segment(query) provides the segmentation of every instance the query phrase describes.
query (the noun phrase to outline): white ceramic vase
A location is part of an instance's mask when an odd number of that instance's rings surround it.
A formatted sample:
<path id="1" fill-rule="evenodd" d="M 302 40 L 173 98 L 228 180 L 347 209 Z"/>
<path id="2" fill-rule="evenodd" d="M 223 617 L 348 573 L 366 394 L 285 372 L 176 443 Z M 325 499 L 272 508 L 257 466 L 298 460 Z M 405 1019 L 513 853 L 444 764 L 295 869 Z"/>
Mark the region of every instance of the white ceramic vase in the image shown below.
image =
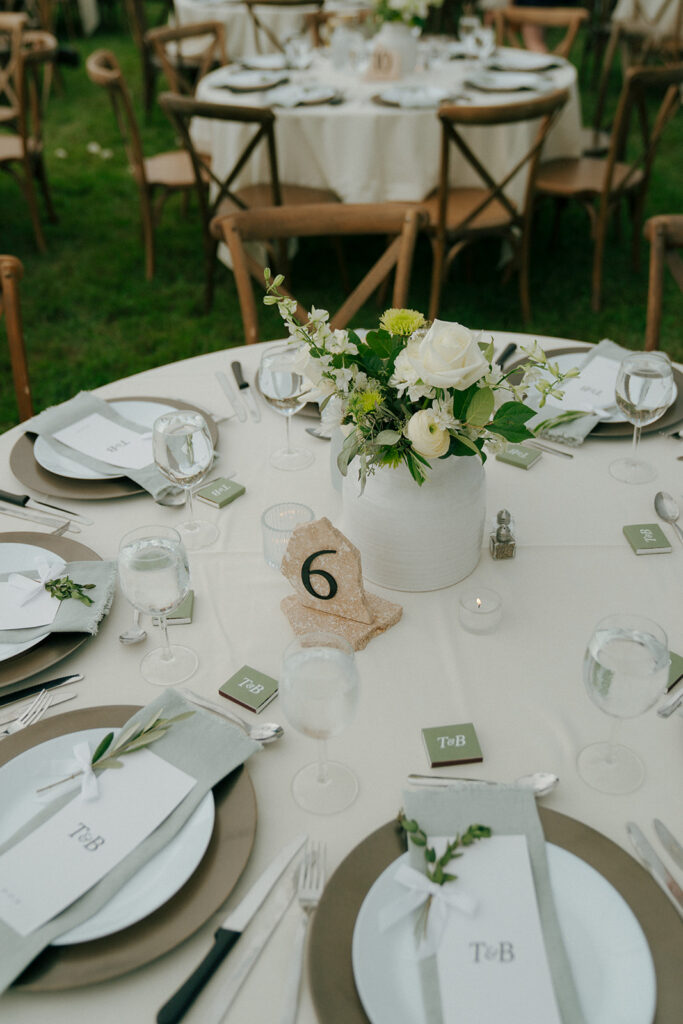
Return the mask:
<path id="1" fill-rule="evenodd" d="M 367 580 L 390 589 L 409 591 L 432 591 L 452 585 L 472 573 L 480 558 L 486 508 L 484 469 L 479 457 L 456 457 L 432 461 L 425 483 L 419 487 L 403 463 L 399 468 L 380 468 L 368 480 L 361 496 L 356 461 L 351 463 L 343 484 L 343 531 L 360 550 L 363 575 Z"/>
<path id="2" fill-rule="evenodd" d="M 402 76 L 412 73 L 415 69 L 417 61 L 417 36 L 413 31 L 412 27 L 400 21 L 383 22 L 374 40 L 385 49 L 398 54 L 400 61 L 400 72 Z"/>

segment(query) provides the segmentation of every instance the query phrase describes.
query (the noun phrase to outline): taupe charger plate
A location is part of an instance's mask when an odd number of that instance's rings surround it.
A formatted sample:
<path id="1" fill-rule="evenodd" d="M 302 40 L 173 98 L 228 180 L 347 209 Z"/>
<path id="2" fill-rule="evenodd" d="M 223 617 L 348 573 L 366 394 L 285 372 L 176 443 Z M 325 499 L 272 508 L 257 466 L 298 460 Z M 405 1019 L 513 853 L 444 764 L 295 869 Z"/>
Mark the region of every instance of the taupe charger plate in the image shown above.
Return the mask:
<path id="1" fill-rule="evenodd" d="M 203 925 L 220 907 L 234 888 L 250 856 L 256 829 L 257 812 L 254 790 L 245 768 L 240 767 L 214 787 L 215 815 L 214 830 L 207 850 L 198 868 L 181 889 L 164 905 L 140 922 L 126 929 L 92 942 L 60 947 L 49 947 L 25 970 L 14 985 L 24 990 L 42 992 L 63 990 L 101 982 L 117 977 L 154 960 L 177 946 Z M 42 721 L 9 737 L 0 744 L 0 766 L 26 750 L 54 737 L 86 729 L 123 725 L 140 707 L 116 705 L 82 709 Z"/>
<path id="2" fill-rule="evenodd" d="M 356 991 L 351 960 L 352 939 L 357 915 L 368 891 L 383 870 L 405 851 L 404 835 L 394 820 L 373 832 L 347 856 L 328 883 L 312 923 L 309 947 L 309 975 L 313 999 L 319 1020 L 325 1024 L 368 1024 L 368 1020 Z M 603 835 L 582 823 L 557 812 L 538 808 L 546 839 L 576 855 L 597 870 L 626 900 L 640 923 L 652 953 L 657 979 L 657 1010 L 654 1024 L 676 1024 L 680 1021 L 681 999 L 681 921 L 676 911 L 644 869 L 622 849 Z"/>
<path id="3" fill-rule="evenodd" d="M 673 370 L 674 379 L 677 389 L 677 396 L 675 401 L 659 419 L 641 428 L 641 434 L 658 433 L 679 423 L 683 418 L 683 375 L 674 365 Z M 633 426 L 630 422 L 612 423 L 603 423 L 599 422 L 591 431 L 587 438 L 603 438 L 607 439 L 624 438 L 633 438 Z M 552 360 L 555 356 L 567 354 L 585 355 L 593 346 L 587 345 L 561 347 L 548 352 L 548 356 Z M 506 365 L 506 372 L 513 370 L 526 361 L 526 356 L 513 361 Z"/>
<path id="4" fill-rule="evenodd" d="M 55 664 L 65 658 L 92 637 L 87 633 L 54 633 L 23 653 L 0 663 L 0 692 L 4 695 L 20 688 L 14 685 Z M 58 555 L 66 561 L 80 561 L 101 560 L 100 556 L 84 545 L 67 537 L 35 532 L 0 533 L 0 543 L 15 543 L 41 547 Z"/>
<path id="5" fill-rule="evenodd" d="M 140 486 L 123 476 L 104 480 L 85 480 L 68 478 L 48 471 L 38 464 L 34 457 L 33 450 L 35 436 L 25 433 L 17 440 L 10 454 L 10 467 L 15 476 L 23 485 L 44 495 L 77 500 L 99 500 L 124 497 L 145 492 Z M 214 447 L 218 445 L 218 429 L 216 423 L 206 411 L 194 405 L 175 399 L 147 396 L 121 396 L 114 399 L 106 399 L 113 404 L 123 401 L 141 401 L 171 406 L 179 410 L 188 410 L 201 413 L 207 423 Z"/>

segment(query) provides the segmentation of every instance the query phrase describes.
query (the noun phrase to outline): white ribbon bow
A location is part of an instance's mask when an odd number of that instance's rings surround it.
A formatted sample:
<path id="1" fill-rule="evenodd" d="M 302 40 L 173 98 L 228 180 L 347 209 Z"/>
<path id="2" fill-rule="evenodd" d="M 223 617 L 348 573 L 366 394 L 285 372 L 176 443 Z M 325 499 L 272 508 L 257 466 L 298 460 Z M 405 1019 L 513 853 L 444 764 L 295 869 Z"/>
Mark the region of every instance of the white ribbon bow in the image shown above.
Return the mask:
<path id="1" fill-rule="evenodd" d="M 392 926 L 431 899 L 424 936 L 421 940 L 418 949 L 418 959 L 422 959 L 435 953 L 441 941 L 451 909 L 473 917 L 478 908 L 478 900 L 461 889 L 452 887 L 449 882 L 441 885 L 431 881 L 421 872 L 403 863 L 394 874 L 394 880 L 409 890 L 407 894 L 401 897 L 390 905 L 381 909 L 378 916 L 380 931 L 385 931 Z"/>
<path id="2" fill-rule="evenodd" d="M 55 760 L 49 763 L 48 770 L 49 779 L 54 781 L 63 780 L 73 776 L 80 780 L 80 798 L 84 801 L 91 801 L 97 798 L 99 794 L 98 778 L 92 768 L 90 744 L 86 741 L 81 741 L 73 747 L 73 759 Z M 51 789 L 44 785 L 44 792 L 39 795 L 39 799 L 48 801 L 54 798 L 56 793 L 60 793 L 61 789 Z M 45 778 L 41 774 L 41 782 L 45 785 Z"/>
<path id="3" fill-rule="evenodd" d="M 44 559 L 40 559 L 37 563 L 35 570 L 39 576 L 37 580 L 18 573 L 13 573 L 8 576 L 8 584 L 16 593 L 16 599 L 19 606 L 23 606 L 40 593 L 48 581 L 53 578 L 56 568 L 55 563 L 51 563 Z"/>

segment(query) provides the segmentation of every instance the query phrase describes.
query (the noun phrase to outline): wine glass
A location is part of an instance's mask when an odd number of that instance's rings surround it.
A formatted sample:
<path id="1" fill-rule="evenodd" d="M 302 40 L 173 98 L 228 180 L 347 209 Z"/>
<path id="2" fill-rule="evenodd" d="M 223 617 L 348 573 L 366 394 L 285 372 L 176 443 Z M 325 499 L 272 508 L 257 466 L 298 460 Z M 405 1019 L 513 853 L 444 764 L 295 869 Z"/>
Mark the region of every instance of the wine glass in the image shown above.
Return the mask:
<path id="1" fill-rule="evenodd" d="M 633 441 L 631 455 L 610 463 L 609 471 L 614 478 L 627 483 L 642 483 L 652 481 L 658 474 L 652 466 L 636 457 L 642 427 L 657 420 L 667 409 L 673 398 L 673 373 L 669 356 L 660 352 L 641 352 L 627 356 L 620 365 L 615 386 L 615 397 L 617 406 L 634 426 Z"/>
<path id="2" fill-rule="evenodd" d="M 357 705 L 359 683 L 353 647 L 343 638 L 329 632 L 308 632 L 294 640 L 285 651 L 279 689 L 284 711 L 291 725 L 298 731 L 318 740 L 318 761 L 302 768 L 293 778 L 292 791 L 296 802 L 306 810 L 319 814 L 334 814 L 350 806 L 358 792 L 358 781 L 353 772 L 345 765 L 327 760 L 326 738 L 339 734 L 351 721 Z"/>
<path id="3" fill-rule="evenodd" d="M 631 792 L 640 786 L 645 776 L 644 766 L 635 752 L 615 742 L 621 719 L 639 716 L 651 707 L 665 691 L 668 679 L 670 661 L 667 636 L 660 626 L 645 617 L 630 614 L 608 616 L 599 622 L 591 637 L 584 657 L 583 670 L 584 683 L 591 700 L 602 710 L 615 718 L 609 740 L 586 747 L 578 754 L 577 763 L 580 776 L 592 787 L 603 792 L 618 794 Z"/>
<path id="4" fill-rule="evenodd" d="M 472 34 L 472 44 L 474 47 L 479 65 L 484 65 L 488 59 L 492 56 L 495 50 L 495 33 L 493 28 L 479 25 Z"/>
<path id="5" fill-rule="evenodd" d="M 476 15 L 470 14 L 463 14 L 458 21 L 458 36 L 463 45 L 466 54 L 471 57 L 476 56 L 477 47 L 476 46 L 475 34 L 481 27 L 481 21 Z"/>
<path id="6" fill-rule="evenodd" d="M 178 529 L 187 550 L 198 550 L 214 543 L 218 537 L 218 530 L 213 523 L 195 518 L 193 506 L 193 485 L 199 482 L 213 465 L 214 451 L 211 436 L 204 417 L 199 412 L 179 410 L 159 416 L 153 424 L 153 451 L 155 463 L 164 476 L 172 482 L 181 485 L 186 493 L 186 504 L 189 520 L 179 525 Z"/>
<path id="7" fill-rule="evenodd" d="M 285 343 L 268 349 L 262 356 L 257 376 L 259 390 L 269 405 L 286 417 L 286 447 L 275 451 L 270 458 L 271 465 L 278 469 L 291 471 L 305 468 L 313 462 L 313 456 L 310 450 L 302 448 L 292 448 L 290 437 L 290 418 L 305 405 L 313 385 L 302 375 L 301 368 L 302 350 L 307 346 Z"/>
<path id="8" fill-rule="evenodd" d="M 140 527 L 125 534 L 120 543 L 118 558 L 118 571 L 121 588 L 128 601 L 142 613 L 159 617 L 164 645 L 148 653 L 141 662 L 141 672 L 146 681 L 159 686 L 175 685 L 189 679 L 198 667 L 198 656 L 191 648 L 169 643 L 166 615 L 178 606 L 188 593 L 190 582 L 187 554 L 178 531 L 169 527 L 155 525 Z"/>

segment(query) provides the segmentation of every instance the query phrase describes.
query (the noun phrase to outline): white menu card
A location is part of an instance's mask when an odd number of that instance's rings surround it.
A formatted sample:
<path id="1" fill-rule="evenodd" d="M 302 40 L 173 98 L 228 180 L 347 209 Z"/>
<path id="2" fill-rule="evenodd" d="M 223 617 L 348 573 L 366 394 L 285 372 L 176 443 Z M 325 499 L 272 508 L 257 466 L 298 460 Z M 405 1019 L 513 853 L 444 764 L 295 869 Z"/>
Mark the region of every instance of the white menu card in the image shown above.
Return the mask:
<path id="1" fill-rule="evenodd" d="M 54 438 L 76 451 L 111 465 L 131 469 L 141 469 L 153 463 L 152 436 L 151 432 L 139 433 L 110 420 L 99 413 L 93 413 L 54 433 Z"/>
<path id="2" fill-rule="evenodd" d="M 77 797 L 0 856 L 0 918 L 22 936 L 28 935 L 69 906 L 99 881 L 156 829 L 194 787 L 196 780 L 149 750 L 142 749 L 122 758 L 123 768 L 102 771 L 98 776 L 99 796 L 86 803 Z"/>
<path id="3" fill-rule="evenodd" d="M 538 1021 L 544 1024 L 561 1024 L 544 943 L 526 839 L 522 834 L 486 838 L 465 849 L 463 857 L 450 862 L 446 870 L 458 876 L 452 884 L 479 901 L 473 917 L 451 911 L 436 955 L 444 1024 L 463 1024 L 475 1021 L 479 1024 L 525 1024 Z M 439 852 L 446 840 L 429 839 Z"/>
<path id="4" fill-rule="evenodd" d="M 568 379 L 561 384 L 563 399 L 557 399 L 552 396 L 548 398 L 548 404 L 570 410 L 599 413 L 609 410 L 613 413 L 615 404 L 615 386 L 620 364 L 617 360 L 596 355 L 581 369 L 578 377 Z"/>

